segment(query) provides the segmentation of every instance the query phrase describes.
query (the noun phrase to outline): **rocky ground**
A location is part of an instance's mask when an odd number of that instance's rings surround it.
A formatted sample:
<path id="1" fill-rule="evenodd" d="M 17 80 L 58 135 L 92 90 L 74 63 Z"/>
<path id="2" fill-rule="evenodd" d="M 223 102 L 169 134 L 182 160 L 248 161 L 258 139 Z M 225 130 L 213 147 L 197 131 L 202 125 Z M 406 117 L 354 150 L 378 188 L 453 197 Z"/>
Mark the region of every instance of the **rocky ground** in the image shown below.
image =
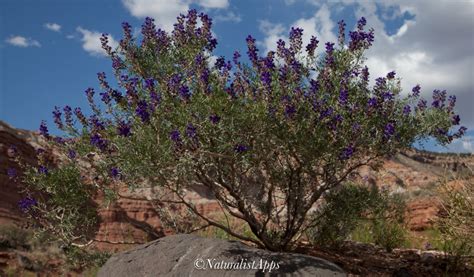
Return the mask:
<path id="1" fill-rule="evenodd" d="M 381 248 L 374 245 L 348 241 L 342 245 L 339 249 L 323 249 L 306 246 L 302 246 L 297 250 L 298 252 L 322 258 L 332 262 L 339 266 L 352 276 L 413 276 L 420 277 L 424 276 L 428 277 L 435 276 L 474 276 L 474 269 L 462 264 L 453 266 L 451 261 L 445 256 L 443 252 L 430 250 L 422 251 L 418 249 L 395 249 L 390 253 Z"/>
<path id="2" fill-rule="evenodd" d="M 404 192 L 408 198 L 407 221 L 409 228 L 415 236 L 419 234 L 420 245 L 430 239 L 423 237 L 424 232 L 432 227 L 434 221 L 439 215 L 440 209 L 437 194 L 437 186 L 439 181 L 453 174 L 468 175 L 470 169 L 474 169 L 474 155 L 437 154 L 412 150 L 385 161 L 383 168 L 377 172 L 369 168 L 363 168 L 354 178 L 398 192 Z M 161 226 L 159 218 L 152 205 L 145 197 L 151 192 L 146 189 L 132 193 L 123 190 L 124 197 L 112 206 L 107 207 L 99 205 L 100 221 L 92 247 L 115 252 L 158 238 L 169 233 Z M 375 247 L 356 244 L 349 244 L 336 253 L 325 250 L 302 248 L 306 253 L 325 258 L 336 263 L 349 272 L 365 276 L 370 273 L 379 274 L 393 274 L 399 270 L 399 276 L 423 276 L 436 268 L 443 268 L 438 262 L 432 263 L 431 256 L 438 257 L 433 253 L 426 254 L 413 250 L 399 250 L 402 252 L 384 253 Z M 15 145 L 23 157 L 31 164 L 35 163 L 35 149 L 44 145 L 44 141 L 34 132 L 16 129 L 0 121 L 0 225 L 13 224 L 27 229 L 28 225 L 17 205 L 22 196 L 19 185 L 10 181 L 6 173 L 9 167 L 16 167 L 8 158 L 7 148 L 11 145 Z M 28 256 L 27 252 L 0 248 L 0 269 L 3 275 L 7 268 L 22 267 L 22 256 Z M 200 208 L 208 212 L 216 211 L 219 206 L 204 192 L 197 190 L 190 197 L 200 204 Z M 49 267 L 54 271 L 60 261 L 52 259 Z M 416 275 L 402 275 L 407 270 Z M 100 204 L 102 200 L 99 195 L 96 201 Z M 413 268 L 420 268 L 420 271 L 409 271 Z M 55 154 L 53 149 L 51 154 L 54 161 Z"/>

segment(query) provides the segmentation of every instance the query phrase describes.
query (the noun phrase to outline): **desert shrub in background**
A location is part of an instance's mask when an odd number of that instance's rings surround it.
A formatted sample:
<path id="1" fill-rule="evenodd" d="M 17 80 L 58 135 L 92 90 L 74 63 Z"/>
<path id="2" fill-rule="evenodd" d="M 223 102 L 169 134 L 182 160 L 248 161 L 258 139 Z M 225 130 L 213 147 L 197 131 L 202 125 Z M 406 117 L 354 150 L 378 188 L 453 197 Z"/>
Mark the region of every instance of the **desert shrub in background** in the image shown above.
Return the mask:
<path id="1" fill-rule="evenodd" d="M 324 197 L 324 202 L 312 216 L 312 223 L 310 228 L 308 228 L 308 236 L 313 244 L 325 246 L 335 246 L 347 239 L 360 222 L 364 212 L 374 205 L 373 201 L 375 200 L 377 192 L 375 189 L 371 189 L 364 187 L 351 184 L 346 184 L 339 189 L 332 191 Z"/>
<path id="2" fill-rule="evenodd" d="M 33 235 L 31 231 L 25 230 L 11 224 L 7 224 L 0 226 L 0 249 L 6 249 L 10 248 L 17 249 L 29 249 L 29 241 Z"/>
<path id="3" fill-rule="evenodd" d="M 473 236 L 474 232 L 474 184 L 471 178 L 459 183 L 459 186 L 454 186 L 446 182 L 440 187 L 442 208 L 442 215 L 437 222 L 437 226 L 441 234 L 440 239 L 441 250 L 445 252 L 449 267 L 456 268 L 462 263 L 469 262 L 473 265 L 474 255 L 474 240 Z"/>
<path id="4" fill-rule="evenodd" d="M 399 194 L 390 194 L 385 190 L 380 190 L 375 186 L 370 188 L 363 186 L 349 183 L 336 190 L 332 191 L 324 197 L 324 201 L 316 212 L 312 216 L 312 223 L 307 233 L 311 242 L 316 245 L 326 247 L 337 247 L 343 242 L 348 239 L 354 239 L 358 241 L 374 243 L 383 246 L 387 251 L 391 251 L 393 248 L 402 246 L 406 239 L 406 230 L 404 223 L 405 202 Z"/>
<path id="5" fill-rule="evenodd" d="M 366 30 L 366 20 L 362 17 L 346 39 L 345 22 L 339 22 L 339 39 L 337 43 L 327 42 L 321 54 L 317 55 L 318 40 L 313 36 L 307 46 L 302 43 L 302 28 L 291 28 L 288 42 L 279 40 L 276 50 L 261 55 L 252 36 L 246 38 L 248 63 L 236 51 L 230 61 L 220 56 L 213 65 L 209 62 L 217 43 L 211 32 L 212 19 L 191 9 L 188 14 L 179 16 L 171 34 L 156 28 L 151 17 L 145 20 L 139 37 L 132 37 L 132 26 L 123 22 L 124 35 L 117 49 L 110 48 L 106 33 L 100 39 L 111 60 L 118 86 L 114 89 L 103 72 L 98 73 L 101 93 L 90 87 L 85 91 L 92 113 L 86 116 L 80 108 L 56 107 L 53 113 L 55 123 L 65 134 L 61 137 L 50 136 L 45 122 L 41 123 L 40 130 L 44 137 L 63 151 L 66 162 L 57 168 L 42 164 L 23 180 L 26 184 L 26 194 L 38 190 L 53 198 L 60 195 L 67 200 L 45 198 L 29 204 L 27 211 L 45 228 L 60 226 L 66 241 L 86 241 L 88 237 L 77 232 L 81 223 L 90 224 L 93 212 L 79 212 L 93 191 L 103 193 L 112 201 L 117 195 L 117 184 L 126 184 L 130 189 L 154 186 L 163 194 L 154 200 L 160 210 L 169 210 L 174 219 L 162 221 L 183 223 L 175 212 L 177 206 L 183 207 L 193 215 L 191 223 L 219 228 L 233 236 L 271 250 L 289 250 L 311 225 L 308 215 L 318 200 L 327 192 L 341 185 L 350 173 L 364 165 L 378 165 L 382 159 L 410 146 L 418 139 L 433 137 L 443 145 L 464 134 L 464 127 L 453 133 L 451 127 L 459 124 L 459 116 L 454 113 L 455 96 L 447 96 L 446 91 L 434 90 L 431 104 L 420 97 L 420 85 L 405 96 L 401 95 L 400 80 L 393 71 L 376 79 L 374 87 L 369 85 L 369 70 L 364 64 L 364 51 L 374 43 L 373 30 Z M 190 184 L 207 187 L 220 203 L 224 214 L 246 221 L 253 236 L 231 229 L 216 218 L 201 213 L 185 196 Z M 92 165 L 86 170 L 93 178 L 87 179 L 77 175 L 85 159 Z M 63 190 L 63 174 L 75 184 Z"/>

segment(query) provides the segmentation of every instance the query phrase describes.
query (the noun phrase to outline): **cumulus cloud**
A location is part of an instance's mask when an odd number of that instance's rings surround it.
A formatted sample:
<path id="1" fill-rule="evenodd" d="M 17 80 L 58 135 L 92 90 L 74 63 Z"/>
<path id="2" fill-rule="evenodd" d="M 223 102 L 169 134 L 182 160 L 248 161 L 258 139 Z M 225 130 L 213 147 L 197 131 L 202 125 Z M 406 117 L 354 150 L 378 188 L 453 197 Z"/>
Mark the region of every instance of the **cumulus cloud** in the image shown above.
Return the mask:
<path id="1" fill-rule="evenodd" d="M 56 32 L 60 32 L 61 29 L 61 25 L 60 25 L 56 23 L 45 23 L 44 26 L 46 29 Z"/>
<path id="2" fill-rule="evenodd" d="M 81 40 L 83 44 L 82 43 L 82 48 L 89 53 L 94 56 L 102 56 L 106 55 L 105 50 L 102 49 L 100 39 L 102 35 L 102 33 L 85 29 L 79 26 L 76 29 L 82 36 Z M 108 37 L 109 41 L 109 45 L 113 48 L 117 47 L 118 46 L 118 42 L 110 35 Z"/>
<path id="3" fill-rule="evenodd" d="M 260 30 L 265 36 L 263 44 L 265 51 L 276 50 L 276 43 L 279 39 L 283 39 L 284 41 L 288 41 L 288 34 L 291 27 L 299 27 L 303 29 L 303 44 L 307 45 L 314 34 L 320 42 L 321 46 L 324 42 L 335 41 L 337 38 L 333 32 L 333 28 L 335 27 L 335 23 L 331 20 L 329 7 L 324 4 L 318 9 L 312 17 L 298 19 L 289 26 L 285 26 L 282 24 L 276 23 L 272 23 L 266 20 L 260 21 Z M 316 53 L 320 53 L 324 47 L 318 47 Z"/>
<path id="4" fill-rule="evenodd" d="M 168 0 L 121 0 L 126 9 L 135 17 L 142 18 L 149 16 L 155 19 L 155 23 L 161 28 L 167 31 L 171 31 L 178 15 L 187 12 L 190 8 L 190 4 L 194 3 L 206 9 L 226 9 L 229 5 L 228 0 L 176 0 L 172 1 Z"/>
<path id="5" fill-rule="evenodd" d="M 227 8 L 229 4 L 228 0 L 200 0 L 196 3 L 205 8 Z"/>
<path id="6" fill-rule="evenodd" d="M 242 21 L 241 16 L 231 11 L 225 14 L 217 15 L 214 17 L 213 18 L 217 21 L 226 22 L 226 21 L 230 22 L 234 22 L 237 23 Z"/>
<path id="7" fill-rule="evenodd" d="M 9 44 L 14 46 L 26 48 L 27 47 L 41 47 L 41 44 L 36 40 L 30 38 L 22 37 L 24 36 L 15 35 L 17 36 L 12 36 L 6 39 L 5 41 Z"/>

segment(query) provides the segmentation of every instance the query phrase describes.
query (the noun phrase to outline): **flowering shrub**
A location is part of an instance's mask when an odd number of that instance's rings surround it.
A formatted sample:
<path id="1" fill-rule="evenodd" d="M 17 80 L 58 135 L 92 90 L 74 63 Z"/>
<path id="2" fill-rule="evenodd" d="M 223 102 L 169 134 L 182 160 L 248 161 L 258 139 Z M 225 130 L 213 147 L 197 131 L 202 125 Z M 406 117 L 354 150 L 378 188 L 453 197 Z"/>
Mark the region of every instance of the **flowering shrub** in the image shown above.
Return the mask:
<path id="1" fill-rule="evenodd" d="M 454 114 L 455 96 L 447 98 L 446 91 L 435 91 L 430 107 L 420 96 L 420 86 L 416 86 L 410 94 L 402 98 L 399 80 L 393 71 L 377 79 L 373 88 L 369 84 L 369 70 L 364 64 L 364 51 L 374 43 L 373 30 L 365 30 L 366 20 L 362 18 L 346 40 L 345 23 L 340 21 L 338 46 L 328 41 L 322 56 L 315 55 L 319 41 L 313 36 L 308 46 L 302 43 L 303 29 L 291 28 L 288 42 L 279 39 L 276 50 L 261 55 L 252 36 L 247 37 L 249 63 L 242 61 L 240 52 L 234 52 L 232 61 L 219 56 L 211 65 L 211 54 L 218 43 L 211 33 L 212 20 L 206 15 L 192 10 L 187 14 L 179 16 L 171 34 L 156 28 L 151 18 L 147 18 L 142 26 L 141 39 L 132 36 L 132 26 L 123 22 L 123 37 L 117 50 L 110 48 L 106 33 L 102 37 L 102 46 L 111 58 L 118 88 L 113 88 L 103 72 L 97 74 L 102 92 L 89 87 L 85 92 L 93 114 L 86 116 L 80 109 L 67 106 L 62 109 L 56 107 L 53 113 L 55 124 L 65 132 L 65 137 L 51 137 L 44 121 L 39 128 L 42 135 L 61 148 L 69 159 L 68 165 L 57 169 L 48 168 L 50 174 L 80 165 L 81 158 L 91 160 L 94 187 L 112 196 L 115 190 L 114 182 L 126 183 L 131 189 L 143 186 L 156 186 L 168 194 L 157 200 L 161 211 L 180 206 L 192 214 L 197 222 L 223 229 L 233 236 L 272 250 L 288 250 L 309 226 L 307 214 L 324 193 L 342 184 L 348 175 L 362 165 L 376 164 L 380 159 L 412 145 L 414 141 L 432 136 L 443 144 L 463 135 L 465 127 L 452 134 L 451 127 L 459 124 L 459 116 Z M 248 224 L 254 236 L 241 234 L 209 216 L 201 213 L 184 195 L 191 184 L 207 187 L 219 202 L 225 214 L 241 219 Z M 35 186 L 49 192 L 43 185 Z"/>

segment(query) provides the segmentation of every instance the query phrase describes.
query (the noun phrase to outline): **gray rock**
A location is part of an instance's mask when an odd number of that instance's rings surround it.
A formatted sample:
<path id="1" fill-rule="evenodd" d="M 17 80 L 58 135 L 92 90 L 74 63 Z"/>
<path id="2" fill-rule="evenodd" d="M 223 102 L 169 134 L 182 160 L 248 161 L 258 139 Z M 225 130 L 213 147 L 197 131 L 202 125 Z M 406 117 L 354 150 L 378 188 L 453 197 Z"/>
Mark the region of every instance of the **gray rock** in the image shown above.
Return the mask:
<path id="1" fill-rule="evenodd" d="M 176 235 L 164 237 L 124 252 L 113 255 L 99 271 L 98 277 L 120 277 L 191 276 L 204 276 L 208 277 L 217 276 L 312 276 L 316 277 L 335 276 L 346 276 L 343 270 L 334 264 L 325 260 L 301 254 L 283 253 L 272 252 L 247 246 L 240 242 L 198 237 L 194 235 Z"/>

